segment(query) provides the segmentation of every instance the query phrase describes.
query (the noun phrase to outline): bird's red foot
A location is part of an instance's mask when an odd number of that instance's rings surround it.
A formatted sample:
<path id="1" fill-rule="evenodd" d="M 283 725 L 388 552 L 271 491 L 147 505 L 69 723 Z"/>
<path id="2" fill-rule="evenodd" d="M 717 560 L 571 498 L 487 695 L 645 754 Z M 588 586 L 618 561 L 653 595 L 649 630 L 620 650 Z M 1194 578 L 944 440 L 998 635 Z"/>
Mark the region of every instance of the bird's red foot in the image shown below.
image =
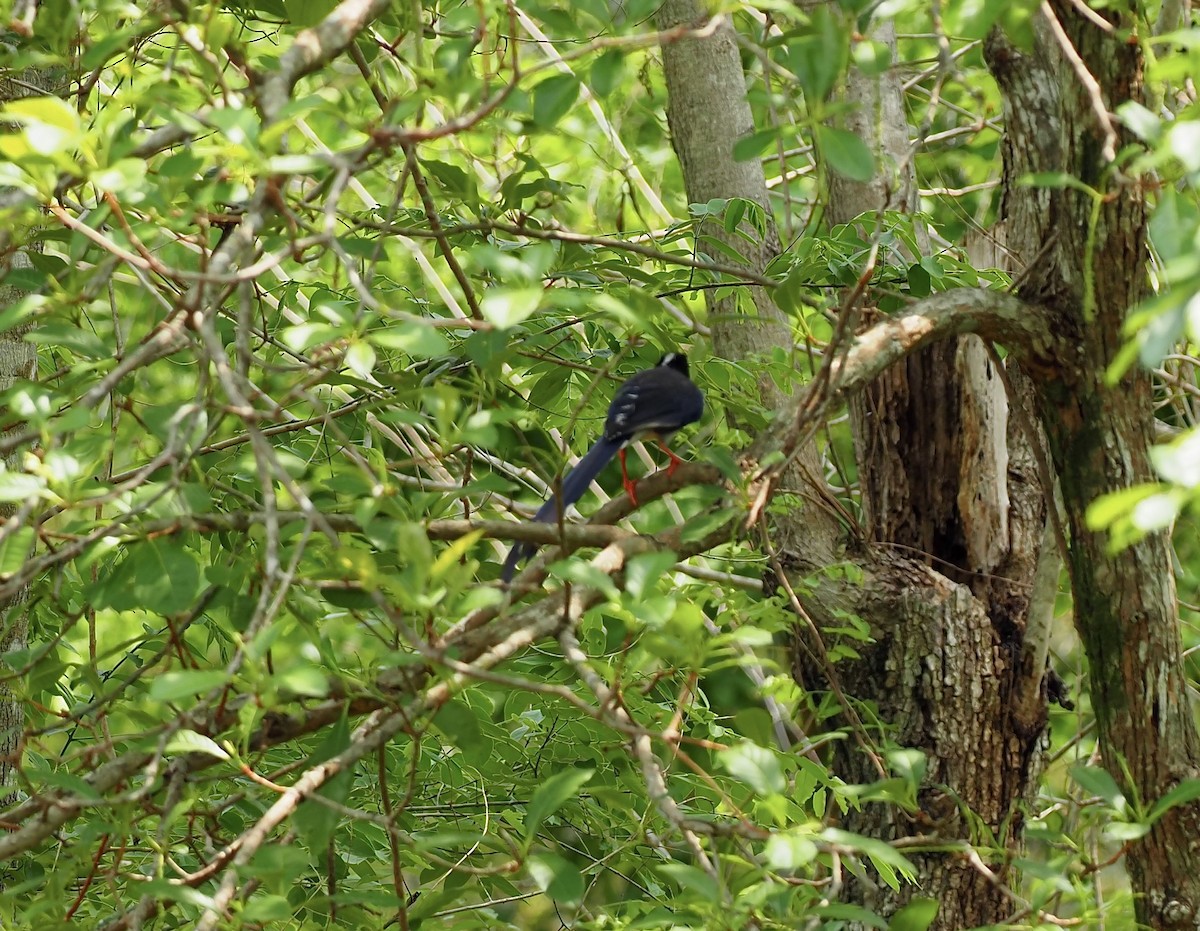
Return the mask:
<path id="1" fill-rule="evenodd" d="M 683 460 L 679 457 L 660 440 L 658 442 L 659 447 L 669 458 L 669 464 L 666 470 L 668 477 L 673 476 L 678 467 L 682 464 Z"/>
<path id="2" fill-rule="evenodd" d="M 635 483 L 628 475 L 626 465 L 626 451 L 623 447 L 618 453 L 622 474 L 623 486 L 633 506 L 638 507 L 638 502 L 635 490 Z"/>

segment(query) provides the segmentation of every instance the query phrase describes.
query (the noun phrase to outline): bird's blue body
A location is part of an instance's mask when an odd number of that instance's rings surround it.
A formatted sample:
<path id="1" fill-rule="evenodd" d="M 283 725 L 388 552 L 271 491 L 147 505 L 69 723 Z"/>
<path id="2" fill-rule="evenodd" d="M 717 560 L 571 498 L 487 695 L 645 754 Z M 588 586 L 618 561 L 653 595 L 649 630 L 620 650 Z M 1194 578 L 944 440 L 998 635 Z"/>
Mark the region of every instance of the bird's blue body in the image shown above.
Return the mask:
<path id="1" fill-rule="evenodd" d="M 667 353 L 656 367 L 636 373 L 621 385 L 609 407 L 603 434 L 563 480 L 558 494 L 544 503 L 535 515 L 534 521 L 551 522 L 580 498 L 602 469 L 633 440 L 644 437 L 657 437 L 662 444 L 680 428 L 700 419 L 704 403 L 703 394 L 690 379 L 686 357 L 681 354 Z M 517 544 L 511 550 L 500 575 L 505 582 L 510 581 L 519 562 L 534 552 L 531 544 Z M 632 486 L 626 475 L 625 485 L 632 498 Z M 679 460 L 667 449 L 672 458 L 672 469 Z"/>

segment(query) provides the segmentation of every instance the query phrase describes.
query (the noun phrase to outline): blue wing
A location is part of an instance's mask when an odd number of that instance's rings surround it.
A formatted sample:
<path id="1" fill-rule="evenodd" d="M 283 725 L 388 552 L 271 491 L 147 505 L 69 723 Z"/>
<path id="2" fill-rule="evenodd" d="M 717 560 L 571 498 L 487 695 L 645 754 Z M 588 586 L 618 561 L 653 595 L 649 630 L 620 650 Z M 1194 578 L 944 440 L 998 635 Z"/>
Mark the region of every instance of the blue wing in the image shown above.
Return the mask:
<path id="1" fill-rule="evenodd" d="M 620 387 L 609 407 L 604 434 L 607 439 L 625 444 L 641 433 L 659 433 L 668 437 L 682 427 L 699 419 L 703 411 L 703 394 L 687 376 L 672 368 L 660 366 L 635 374 Z"/>

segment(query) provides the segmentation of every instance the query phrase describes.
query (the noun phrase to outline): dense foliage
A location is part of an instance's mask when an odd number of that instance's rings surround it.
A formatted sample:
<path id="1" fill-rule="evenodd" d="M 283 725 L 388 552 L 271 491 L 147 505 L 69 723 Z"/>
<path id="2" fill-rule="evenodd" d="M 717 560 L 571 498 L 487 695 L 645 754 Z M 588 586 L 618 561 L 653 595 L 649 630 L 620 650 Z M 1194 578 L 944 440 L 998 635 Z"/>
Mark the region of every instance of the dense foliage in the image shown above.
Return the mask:
<path id="1" fill-rule="evenodd" d="M 757 206 L 737 199 L 687 204 L 667 131 L 654 2 L 408 3 L 387 6 L 339 53 L 296 66 L 297 36 L 366 3 L 126 4 L 122 2 L 6 4 L 5 74 L 27 83 L 0 123 L 0 227 L 11 262 L 4 282 L 26 292 L 0 308 L 0 327 L 38 346 L 37 371 L 6 390 L 0 569 L 10 631 L 29 629 L 4 657 L 25 716 L 14 796 L 3 818 L 1 913 L 7 926 L 465 928 L 837 927 L 840 920 L 890 925 L 837 900 L 847 873 L 898 886 L 910 875 L 905 849 L 838 829 L 838 812 L 881 803 L 911 813 L 924 762 L 860 706 L 861 734 L 823 727 L 841 698 L 798 688 L 777 642 L 795 621 L 786 593 L 763 594 L 764 557 L 737 533 L 745 503 L 736 456 L 769 422 L 753 387 L 763 370 L 789 391 L 808 381 L 833 330 L 840 290 L 867 275 L 881 314 L 954 284 L 1007 286 L 1003 273 L 970 267 L 961 243 L 997 213 L 998 95 L 982 65 L 981 38 L 993 25 L 1020 39 L 1036 4 L 954 4 L 944 21 L 923 3 L 726 4 L 739 32 L 758 131 L 729 127 L 739 158 L 764 160 L 785 249 L 768 272 L 796 339 L 752 371 L 711 352 L 703 293 L 747 284 L 738 260 L 708 231 L 764 222 Z M 626 526 L 673 541 L 631 558 L 620 589 L 580 553 L 550 564 L 555 601 L 511 602 L 496 581 L 512 516 L 528 516 L 599 430 L 614 385 L 670 348 L 686 348 L 708 412 L 680 446 L 710 477 L 630 510 Z M 1155 300 L 1134 323 L 1130 363 L 1157 368 L 1165 421 L 1183 433 L 1160 456 L 1163 484 L 1097 505 L 1094 520 L 1129 537 L 1180 517 L 1199 495 L 1194 338 L 1199 338 L 1200 134 L 1191 83 L 1196 31 L 1145 40 L 1159 106 L 1117 109 L 1148 145 L 1125 169 L 1157 183 Z M 1131 903 L 1114 864 L 1163 807 L 1125 797 L 1095 760 L 1089 707 L 1063 595 L 1056 665 L 1075 690 L 1076 709 L 1052 711 L 1052 757 L 1012 896 L 1016 927 L 1070 918 L 1130 927 Z M 845 70 L 905 70 L 922 213 L 872 217 L 873 235 L 821 222 L 828 172 L 869 178 L 874 153 L 838 123 Z M 877 784 L 846 785 L 822 764 L 822 745 L 865 735 L 881 766 Z M 847 522 L 856 516 L 854 456 L 846 424 L 834 416 L 821 439 Z M 824 633 L 833 665 L 870 635 L 858 617 Z M 898 62 L 869 33 L 873 18 L 893 18 L 900 32 Z M 917 899 L 890 926 L 925 928 L 936 904 Z M 581 614 L 570 632 L 545 641 L 540 623 L 569 608 Z M 1194 544 L 1179 552 L 1184 597 L 1200 569 Z M 988 862 L 993 839 L 981 835 L 965 856 Z M 613 469 L 600 482 L 622 508 Z"/>

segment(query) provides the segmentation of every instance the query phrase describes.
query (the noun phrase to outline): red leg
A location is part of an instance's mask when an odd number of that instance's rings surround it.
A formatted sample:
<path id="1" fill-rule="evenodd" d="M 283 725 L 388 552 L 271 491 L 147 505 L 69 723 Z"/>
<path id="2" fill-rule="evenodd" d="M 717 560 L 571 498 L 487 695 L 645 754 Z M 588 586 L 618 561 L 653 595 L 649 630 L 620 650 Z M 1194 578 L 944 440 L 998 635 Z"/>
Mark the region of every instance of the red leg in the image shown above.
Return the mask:
<path id="1" fill-rule="evenodd" d="M 636 507 L 638 503 L 635 490 L 635 484 L 629 477 L 627 473 L 626 462 L 626 450 L 623 448 L 619 450 L 618 457 L 620 461 L 623 479 L 623 486 L 632 504 Z"/>
<path id="2" fill-rule="evenodd" d="M 668 455 L 670 462 L 666 471 L 668 476 L 672 476 L 683 460 L 675 454 L 672 450 L 667 447 L 663 441 L 660 439 L 656 442 L 660 449 Z"/>

